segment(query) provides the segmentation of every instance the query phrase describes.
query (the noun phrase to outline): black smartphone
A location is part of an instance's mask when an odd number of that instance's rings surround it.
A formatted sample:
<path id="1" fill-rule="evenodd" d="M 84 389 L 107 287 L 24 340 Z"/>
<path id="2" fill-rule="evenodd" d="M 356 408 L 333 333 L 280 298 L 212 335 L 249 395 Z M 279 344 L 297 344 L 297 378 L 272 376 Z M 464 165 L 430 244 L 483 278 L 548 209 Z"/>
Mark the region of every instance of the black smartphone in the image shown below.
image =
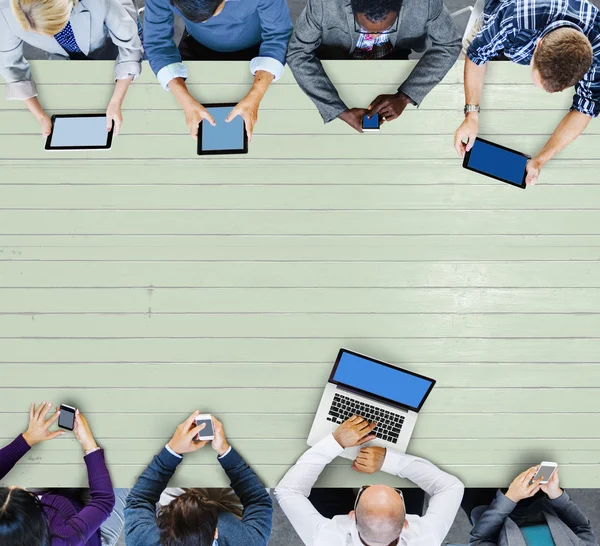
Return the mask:
<path id="1" fill-rule="evenodd" d="M 363 131 L 379 131 L 380 127 L 380 123 L 379 114 L 375 113 L 370 118 L 368 114 L 364 116 L 362 122 L 362 127 Z"/>
<path id="2" fill-rule="evenodd" d="M 58 421 L 58 427 L 71 431 L 74 431 L 76 408 L 67 405 L 61 404 L 60 409 L 60 413 Z"/>

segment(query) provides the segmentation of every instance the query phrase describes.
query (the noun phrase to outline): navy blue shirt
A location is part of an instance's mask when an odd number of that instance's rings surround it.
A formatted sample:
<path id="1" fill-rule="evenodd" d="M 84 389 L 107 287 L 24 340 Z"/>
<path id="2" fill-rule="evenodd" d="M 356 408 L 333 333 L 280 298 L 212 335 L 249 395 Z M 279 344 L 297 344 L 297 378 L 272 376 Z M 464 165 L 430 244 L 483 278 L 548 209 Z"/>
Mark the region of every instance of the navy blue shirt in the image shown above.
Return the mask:
<path id="1" fill-rule="evenodd" d="M 219 546 L 267 546 L 271 531 L 273 509 L 270 497 L 261 481 L 235 450 L 231 451 L 218 460 L 231 482 L 231 486 L 243 505 L 243 513 L 241 521 L 229 512 L 220 511 L 218 520 Z M 127 546 L 160 546 L 160 535 L 156 519 L 156 505 L 161 495 L 182 459 L 170 453 L 164 447 L 138 479 L 127 498 L 125 512 L 125 536 Z"/>

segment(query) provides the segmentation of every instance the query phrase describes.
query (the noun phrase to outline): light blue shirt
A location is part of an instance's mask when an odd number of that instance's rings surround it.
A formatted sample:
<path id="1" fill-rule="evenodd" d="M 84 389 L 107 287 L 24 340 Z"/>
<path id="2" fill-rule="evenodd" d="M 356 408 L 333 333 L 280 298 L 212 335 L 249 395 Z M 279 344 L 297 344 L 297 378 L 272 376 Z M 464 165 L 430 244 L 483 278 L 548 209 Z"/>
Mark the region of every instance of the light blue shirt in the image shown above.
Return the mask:
<path id="1" fill-rule="evenodd" d="M 218 14 L 201 23 L 195 23 L 183 18 L 187 31 L 197 42 L 214 51 L 231 52 L 244 50 L 260 43 L 259 55 L 251 60 L 250 69 L 253 74 L 260 70 L 264 70 L 273 74 L 276 81 L 283 74 L 287 45 L 293 29 L 286 0 L 226 0 L 223 10 Z M 167 0 L 146 0 L 144 18 L 144 47 L 151 67 L 163 87 L 167 89 L 170 81 L 177 77 L 187 78 L 187 72 L 174 39 L 174 15 L 181 15 L 180 11 Z"/>

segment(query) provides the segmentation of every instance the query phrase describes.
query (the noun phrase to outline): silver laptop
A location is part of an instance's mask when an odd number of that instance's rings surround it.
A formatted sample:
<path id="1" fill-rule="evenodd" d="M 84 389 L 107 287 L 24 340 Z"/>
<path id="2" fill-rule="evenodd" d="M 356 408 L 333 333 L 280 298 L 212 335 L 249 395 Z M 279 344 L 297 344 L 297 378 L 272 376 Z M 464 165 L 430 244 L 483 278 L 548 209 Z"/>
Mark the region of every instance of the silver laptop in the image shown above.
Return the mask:
<path id="1" fill-rule="evenodd" d="M 378 422 L 374 432 L 376 439 L 363 445 L 381 446 L 395 451 L 406 452 L 419 412 L 435 384 L 435 380 L 391 365 L 345 349 L 340 349 L 315 417 L 307 443 L 312 446 L 332 432 L 344 421 L 355 414 L 368 420 Z M 355 459 L 361 447 L 356 447 L 344 450 L 341 456 L 350 459 Z"/>

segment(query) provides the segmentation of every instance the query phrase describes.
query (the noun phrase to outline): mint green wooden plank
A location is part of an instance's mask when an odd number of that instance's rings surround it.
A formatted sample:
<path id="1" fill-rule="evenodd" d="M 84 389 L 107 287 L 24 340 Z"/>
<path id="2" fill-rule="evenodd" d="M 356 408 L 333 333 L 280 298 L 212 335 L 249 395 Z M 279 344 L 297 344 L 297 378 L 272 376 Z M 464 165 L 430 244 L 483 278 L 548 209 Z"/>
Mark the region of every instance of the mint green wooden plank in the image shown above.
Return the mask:
<path id="1" fill-rule="evenodd" d="M 261 287 L 378 288 L 389 287 L 496 287 L 538 287 L 600 288 L 600 263 L 593 261 L 583 262 L 486 262 L 478 263 L 410 262 L 388 263 L 380 262 L 347 264 L 332 262 L 298 263 L 238 262 L 234 265 L 215 262 L 209 263 L 171 263 L 153 262 L 143 263 L 45 262 L 42 270 L 37 262 L 7 262 L 2 264 L 0 287 L 147 287 L 236 287 L 240 288 Z"/>
<path id="2" fill-rule="evenodd" d="M 541 191 L 529 192 L 503 191 L 503 186 L 485 186 L 471 192 L 460 186 L 444 186 L 440 187 L 415 185 L 381 186 L 330 185 L 324 182 L 321 186 L 223 185 L 142 185 L 96 186 L 46 185 L 33 188 L 19 184 L 4 184 L 0 186 L 0 209 L 85 210 L 221 210 L 225 209 L 234 210 L 402 210 L 420 209 L 433 210 L 488 210 L 492 209 L 525 210 L 599 209 L 600 205 L 600 186 L 541 186 Z"/>
<path id="3" fill-rule="evenodd" d="M 150 184 L 173 185 L 192 185 L 267 184 L 271 186 L 295 184 L 317 186 L 324 184 L 362 185 L 373 176 L 373 164 L 372 160 L 346 159 L 339 161 L 330 158 L 316 160 L 270 159 L 246 159 L 240 162 L 215 158 L 204 161 L 200 172 L 197 156 L 186 159 L 117 159 L 113 156 L 103 155 L 101 159 L 91 159 L 81 155 L 46 154 L 43 159 L 1 160 L 3 179 L 13 184 L 64 184 L 66 180 L 76 180 L 77 184 L 124 185 Z M 486 186 L 494 187 L 496 191 L 520 195 L 522 199 L 531 199 L 527 195 L 544 193 L 550 184 L 577 186 L 599 184 L 598 162 L 591 153 L 586 159 L 574 160 L 558 157 L 544 167 L 540 180 L 540 184 L 524 193 L 487 177 L 477 176 L 464 170 L 459 159 L 453 156 L 446 159 L 418 159 L 406 157 L 380 160 L 377 165 L 378 177 L 376 186 L 407 184 L 412 187 L 451 185 L 470 186 L 463 191 L 474 193 Z M 427 171 L 427 184 L 423 183 L 423 173 Z M 270 176 L 265 176 L 266 168 Z M 450 145 L 445 141 L 444 148 Z"/>
<path id="4" fill-rule="evenodd" d="M 250 314 L 240 315 L 235 313 L 187 314 L 157 315 L 153 314 L 63 315 L 0 315 L 0 338 L 61 338 L 65 339 L 112 338 L 250 338 L 254 337 L 289 338 L 292 332 L 294 337 L 315 339 L 320 338 L 328 339 L 338 337 L 387 338 L 477 337 L 496 338 L 516 337 L 537 338 L 600 338 L 600 314 L 502 314 L 434 314 L 404 313 L 398 311 L 390 314 L 316 314 L 308 313 Z"/>
<path id="5" fill-rule="evenodd" d="M 480 136 L 487 136 L 492 139 L 498 135 L 517 135 L 538 134 L 549 135 L 564 116 L 563 110 L 512 110 L 489 110 L 482 114 L 480 121 Z M 324 125 L 321 118 L 316 115 L 307 115 L 307 110 L 280 110 L 261 108 L 259 112 L 259 120 L 254 130 L 255 135 L 277 134 L 289 135 L 293 127 L 293 134 L 344 135 L 354 135 L 354 130 L 344 123 L 331 123 Z M 461 121 L 455 109 L 441 110 L 406 109 L 399 121 L 383 125 L 381 130 L 387 134 L 410 134 L 415 135 L 436 134 L 453 135 Z M 186 127 L 180 111 L 176 110 L 153 110 L 150 115 L 144 110 L 139 110 L 137 104 L 129 102 L 123 112 L 124 118 L 121 134 L 135 135 L 156 134 L 180 135 L 186 133 Z M 40 132 L 39 123 L 27 110 L 0 110 L 0 134 L 32 134 L 37 136 Z M 585 131 L 588 135 L 600 133 L 600 124 L 591 123 Z M 65 109 L 53 110 L 48 109 L 48 115 L 64 113 Z M 527 124 L 522 123 L 523 117 L 527 117 Z"/>
<path id="6" fill-rule="evenodd" d="M 239 211 L 223 210 L 189 211 L 33 211 L 1 210 L 0 223 L 4 234 L 121 234 L 126 235 L 149 234 L 196 235 L 205 233 L 213 235 L 247 234 L 252 235 L 352 235 L 473 234 L 503 235 L 508 234 L 597 235 L 599 212 L 589 210 L 569 211 L 451 210 L 429 211 L 406 210 L 400 214 L 395 211 L 312 211 L 304 210 L 282 211 Z"/>
<path id="7" fill-rule="evenodd" d="M 193 236 L 189 237 L 167 236 L 29 236 L 0 237 L 0 240 L 20 241 L 18 246 L 3 246 L 0 242 L 0 261 L 83 261 L 136 262 L 159 261 L 165 262 L 256 261 L 344 261 L 348 262 L 393 261 L 538 261 L 600 260 L 600 246 L 596 244 L 598 236 L 578 237 L 580 244 L 548 246 L 544 245 L 544 236 L 522 236 L 523 240 L 535 238 L 541 244 L 530 246 L 513 236 L 369 236 L 326 237 L 270 236 L 231 236 L 226 238 L 215 236 Z M 45 240 L 60 241 L 69 246 L 33 246 Z M 575 239 L 569 236 L 545 236 L 547 240 Z M 97 240 L 113 242 L 114 246 L 100 246 Z M 145 246 L 135 246 L 131 243 L 137 240 Z M 484 237 L 489 240 L 489 245 L 483 245 Z M 507 243 L 509 239 L 514 239 L 514 245 Z M 445 239 L 448 245 L 440 244 Z"/>
<path id="8" fill-rule="evenodd" d="M 573 93 L 568 91 L 562 93 L 550 94 L 539 90 L 531 84 L 505 84 L 486 86 L 481 101 L 482 109 L 513 110 L 517 106 L 523 104 L 535 105 L 535 109 L 561 110 L 567 112 L 572 103 Z M 38 80 L 37 87 L 42 103 L 50 110 L 105 110 L 114 90 L 111 85 L 91 85 L 87 84 L 69 85 L 68 81 L 61 85 L 50 85 Z M 172 94 L 164 91 L 159 84 L 139 85 L 134 83 L 128 92 L 123 105 L 125 109 L 149 110 L 147 115 L 151 116 L 151 110 L 162 109 L 181 110 Z M 321 119 L 312 102 L 297 85 L 272 85 L 261 104 L 263 109 L 303 110 L 316 119 Z M 398 83 L 367 84 L 355 77 L 351 83 L 338 85 L 337 90 L 344 101 L 351 107 L 367 107 L 378 95 L 397 92 Z M 187 87 L 194 97 L 202 103 L 221 102 L 239 102 L 249 90 L 249 85 L 236 82 L 207 85 L 188 83 Z M 459 124 L 461 116 L 460 108 L 464 105 L 464 89 L 462 84 L 438 85 L 426 96 L 419 109 L 454 110 Z M 0 108 L 4 110 L 18 110 L 25 107 L 18 101 L 1 101 Z"/>
<path id="9" fill-rule="evenodd" d="M 453 159 L 457 165 L 462 164 L 453 146 L 453 139 L 446 135 L 424 135 L 420 137 L 388 134 L 384 131 L 379 134 L 347 135 L 303 135 L 289 134 L 284 138 L 280 135 L 256 135 L 249 146 L 249 155 L 231 155 L 227 162 L 245 162 L 249 159 L 305 159 L 340 160 L 350 158 L 371 161 L 387 159 Z M 216 159 L 201 158 L 196 155 L 196 143 L 188 134 L 172 135 L 167 138 L 160 134 L 136 136 L 124 134 L 114 139 L 112 150 L 47 152 L 43 149 L 44 141 L 39 135 L 0 135 L 0 160 L 29 159 L 44 159 L 60 153 L 63 158 L 82 159 L 194 159 L 198 168 Z M 600 135 L 584 134 L 560 154 L 561 159 L 586 159 L 597 156 L 593 153 L 600 147 Z M 536 153 L 547 141 L 549 135 L 524 135 L 516 138 L 511 135 L 502 135 L 495 139 L 500 144 L 511 145 L 527 153 Z M 476 184 L 482 176 L 465 170 L 462 176 Z M 197 172 L 195 180 L 199 183 L 211 180 L 202 178 L 202 172 Z M 517 191 L 509 186 L 508 190 Z"/>
<path id="10" fill-rule="evenodd" d="M 462 438 L 482 441 L 488 439 L 505 439 L 508 443 L 525 445 L 532 439 L 580 439 L 600 438 L 597 425 L 599 414 L 589 413 L 468 413 L 424 413 L 420 415 L 412 439 L 453 439 Z M 168 441 L 179 423 L 188 415 L 186 407 L 172 414 L 154 413 L 126 413 L 126 423 L 123 415 L 112 413 L 85 413 L 99 445 L 106 439 L 152 439 Z M 309 413 L 242 413 L 216 414 L 223 425 L 228 437 L 233 443 L 241 439 L 256 438 L 256 424 L 260 423 L 261 439 L 269 440 L 290 439 L 306 439 L 314 418 L 314 409 Z M 0 416 L 1 431 L 14 431 L 15 436 L 27 428 L 27 413 L 20 413 L 20 422 L 13 414 L 3 412 Z M 140 453 L 140 458 L 149 462 L 154 453 Z"/>
<path id="11" fill-rule="evenodd" d="M 156 388 L 148 389 L 116 388 L 107 408 L 106 388 L 92 388 L 89 384 L 86 388 L 78 388 L 76 392 L 70 389 L 32 388 L 2 388 L 1 411 L 9 411 L 25 401 L 43 398 L 57 404 L 68 403 L 90 413 L 109 411 L 116 414 L 151 413 L 156 411 L 157 400 L 160 400 L 160 411 L 164 414 L 198 410 L 219 415 L 250 411 L 254 413 L 268 413 L 275 410 L 280 414 L 287 415 L 316 412 L 322 393 L 322 388 L 185 388 L 179 387 L 175 397 L 169 389 Z M 437 385 L 423 409 L 421 414 L 481 413 L 494 415 L 527 413 L 554 414 L 558 409 L 565 414 L 600 414 L 600 388 L 554 388 L 550 389 L 534 388 L 489 388 L 485 389 L 465 388 L 446 388 Z M 560 408 L 557 408 L 556 400 L 560 400 Z"/>
<path id="12" fill-rule="evenodd" d="M 559 288 L 555 289 L 533 288 L 480 289 L 476 288 L 379 289 L 341 288 L 313 289 L 233 288 L 213 289 L 191 288 L 95 288 L 65 289 L 57 288 L 23 289 L 13 288 L 0 292 L 0 313 L 42 314 L 47 313 L 146 313 L 156 316 L 162 313 L 239 313 L 381 313 L 383 317 L 390 313 L 596 313 L 600 305 L 600 288 Z"/>
<path id="13" fill-rule="evenodd" d="M 31 388 L 31 377 L 36 377 L 37 383 L 47 388 L 64 388 L 75 389 L 92 386 L 96 388 L 111 389 L 115 387 L 114 377 L 119 377 L 118 388 L 285 388 L 292 384 L 296 388 L 323 388 L 330 374 L 333 362 L 255 363 L 172 363 L 162 364 L 140 362 L 136 363 L 78 363 L 66 364 L 60 363 L 2 364 L 3 388 Z M 600 368 L 597 364 L 575 363 L 564 364 L 542 363 L 467 363 L 455 364 L 435 363 L 393 362 L 415 372 L 435 378 L 443 388 L 576 388 L 600 386 Z M 46 395 L 42 390 L 37 397 Z"/>
<path id="14" fill-rule="evenodd" d="M 367 83 L 380 82 L 398 84 L 408 76 L 417 62 L 413 60 L 401 61 L 370 61 L 323 61 L 324 66 L 331 80 L 335 83 L 353 83 L 360 81 Z M 67 61 L 55 61 L 35 60 L 31 62 L 34 77 L 39 81 L 62 86 L 67 82 L 78 84 L 100 84 L 113 87 L 114 61 L 95 61 L 91 63 L 71 63 Z M 222 63 L 196 61 L 185 63 L 188 70 L 188 82 L 208 84 L 215 83 L 244 83 L 251 86 L 253 78 L 248 69 L 248 63 L 234 61 Z M 530 71 L 527 67 L 510 63 L 493 61 L 489 63 L 486 81 L 487 85 L 503 84 L 509 81 L 519 84 L 532 85 Z M 463 84 L 464 63 L 459 61 L 450 70 L 441 84 Z M 148 63 L 144 62 L 141 76 L 136 80 L 135 85 L 158 85 Z M 295 85 L 294 77 L 287 67 L 277 85 Z"/>
<path id="15" fill-rule="evenodd" d="M 367 339 L 342 337 L 329 339 L 241 339 L 237 338 L 221 339 L 97 339 L 75 340 L 33 339 L 7 339 L 2 342 L 3 351 L 0 356 L 2 362 L 54 362 L 58 363 L 105 362 L 248 362 L 314 362 L 333 361 L 340 347 L 346 347 L 367 354 L 377 355 L 383 360 L 401 357 L 403 363 L 418 362 L 515 362 L 600 363 L 600 339 L 475 339 L 458 338 L 448 339 Z"/>

